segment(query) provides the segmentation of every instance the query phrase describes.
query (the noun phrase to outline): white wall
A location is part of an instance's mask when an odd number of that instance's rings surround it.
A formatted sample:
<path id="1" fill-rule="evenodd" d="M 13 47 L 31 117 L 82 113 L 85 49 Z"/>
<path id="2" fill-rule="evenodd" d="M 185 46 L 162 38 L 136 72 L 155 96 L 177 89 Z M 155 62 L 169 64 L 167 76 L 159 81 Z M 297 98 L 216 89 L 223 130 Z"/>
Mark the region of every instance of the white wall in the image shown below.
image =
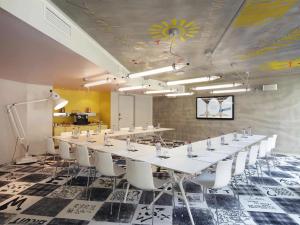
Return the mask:
<path id="1" fill-rule="evenodd" d="M 45 98 L 49 95 L 50 86 L 36 85 L 28 84 L 12 81 L 0 79 L 0 126 L 1 130 L 0 141 L 0 164 L 10 162 L 13 154 L 16 139 L 10 123 L 6 109 L 6 105 L 8 104 L 30 100 L 36 99 Z M 50 136 L 52 132 L 52 108 L 50 102 L 42 102 L 44 103 L 39 103 L 29 106 L 18 106 L 18 110 L 26 132 L 31 145 L 30 152 L 32 154 L 39 154 L 45 152 L 45 137 Z M 20 156 L 23 152 L 23 148 L 18 148 L 16 156 Z"/>
<path id="2" fill-rule="evenodd" d="M 153 118 L 153 97 L 151 96 L 139 95 L 134 95 L 135 103 L 134 114 L 135 126 L 144 126 L 147 124 L 152 124 Z M 118 128 L 118 123 L 119 103 L 119 94 L 121 93 L 116 92 L 112 92 L 111 95 L 111 127 L 115 127 Z"/>

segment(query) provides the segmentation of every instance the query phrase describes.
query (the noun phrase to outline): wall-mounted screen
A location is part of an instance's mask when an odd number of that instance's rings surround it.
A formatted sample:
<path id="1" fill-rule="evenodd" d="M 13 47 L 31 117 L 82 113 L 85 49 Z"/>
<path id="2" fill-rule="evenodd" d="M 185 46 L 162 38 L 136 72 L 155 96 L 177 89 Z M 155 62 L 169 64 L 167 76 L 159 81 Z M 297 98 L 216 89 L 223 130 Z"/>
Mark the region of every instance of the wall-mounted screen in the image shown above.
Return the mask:
<path id="1" fill-rule="evenodd" d="M 196 100 L 196 118 L 199 119 L 216 119 L 233 120 L 234 118 L 234 96 L 214 96 L 212 97 L 197 97 Z"/>

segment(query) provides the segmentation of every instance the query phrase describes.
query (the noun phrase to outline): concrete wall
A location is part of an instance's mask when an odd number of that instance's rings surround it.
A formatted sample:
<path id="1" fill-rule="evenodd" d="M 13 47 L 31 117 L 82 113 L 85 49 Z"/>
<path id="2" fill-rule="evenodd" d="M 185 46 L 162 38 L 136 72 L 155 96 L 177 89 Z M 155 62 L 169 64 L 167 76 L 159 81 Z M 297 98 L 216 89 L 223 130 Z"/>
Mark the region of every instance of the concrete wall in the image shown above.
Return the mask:
<path id="1" fill-rule="evenodd" d="M 275 134 L 279 135 L 278 140 L 277 151 L 293 153 L 300 153 L 300 77 L 285 77 L 281 79 L 263 82 L 266 83 L 278 83 L 278 91 L 268 92 L 256 91 L 244 94 L 235 94 L 235 118 L 233 121 L 211 120 L 196 120 L 196 97 L 205 95 L 197 93 L 195 96 L 174 98 L 158 97 L 153 99 L 153 117 L 155 125 L 158 121 L 162 127 L 172 127 L 176 129 L 176 132 L 169 133 L 168 137 L 186 140 L 199 140 L 219 135 L 223 132 L 230 132 L 251 126 L 254 133 L 270 135 Z"/>
<path id="2" fill-rule="evenodd" d="M 0 126 L 1 130 L 0 141 L 0 164 L 6 163 L 11 161 L 15 146 L 16 138 L 9 121 L 8 115 L 6 109 L 6 105 L 13 103 L 36 99 L 41 99 L 46 98 L 49 94 L 50 86 L 36 85 L 28 84 L 6 80 L 0 79 Z M 43 102 L 25 106 L 18 106 L 18 111 L 26 132 L 30 146 L 30 154 L 40 154 L 45 152 L 45 138 L 51 135 L 52 131 L 52 107 L 51 102 Z M 22 156 L 23 152 L 22 147 L 17 149 L 16 157 Z"/>

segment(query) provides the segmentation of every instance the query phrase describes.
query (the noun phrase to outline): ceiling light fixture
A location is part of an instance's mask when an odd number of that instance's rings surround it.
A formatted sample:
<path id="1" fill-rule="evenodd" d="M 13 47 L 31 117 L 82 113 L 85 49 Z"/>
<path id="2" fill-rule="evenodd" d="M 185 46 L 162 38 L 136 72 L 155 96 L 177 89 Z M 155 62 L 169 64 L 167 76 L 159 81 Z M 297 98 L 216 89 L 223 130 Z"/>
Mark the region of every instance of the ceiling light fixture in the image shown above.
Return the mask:
<path id="1" fill-rule="evenodd" d="M 202 77 L 189 79 L 173 81 L 170 81 L 166 83 L 169 86 L 185 84 L 196 83 L 212 81 L 220 78 L 220 76 L 208 76 L 206 77 Z"/>
<path id="2" fill-rule="evenodd" d="M 190 96 L 194 94 L 193 92 L 184 92 L 180 93 L 175 93 L 167 94 L 164 96 L 168 97 L 172 97 L 183 96 Z"/>
<path id="3" fill-rule="evenodd" d="M 149 87 L 149 85 L 141 85 L 137 86 L 131 86 L 119 88 L 118 91 L 122 91 L 120 92 L 127 91 L 131 91 L 136 90 L 145 89 Z"/>
<path id="4" fill-rule="evenodd" d="M 144 94 L 158 94 L 171 93 L 177 91 L 174 89 L 164 89 L 166 90 L 162 90 L 148 91 L 144 92 Z"/>
<path id="5" fill-rule="evenodd" d="M 246 92 L 251 91 L 251 89 L 245 88 L 243 89 L 235 89 L 221 90 L 212 91 L 209 93 L 213 94 L 228 93 L 233 93 L 242 92 Z"/>
<path id="6" fill-rule="evenodd" d="M 87 88 L 90 87 L 102 85 L 107 84 L 112 82 L 112 81 L 109 77 L 108 79 L 95 81 L 94 82 L 90 82 L 83 85 L 83 86 Z"/>
<path id="7" fill-rule="evenodd" d="M 146 71 L 130 74 L 127 76 L 130 78 L 137 78 L 159 74 L 163 73 L 168 72 L 176 71 L 181 69 L 188 65 L 189 65 L 189 63 L 183 64 L 175 64 L 175 63 L 170 66 L 160 68 Z"/>
<path id="8" fill-rule="evenodd" d="M 217 89 L 226 88 L 230 88 L 239 86 L 243 85 L 240 83 L 230 83 L 226 84 L 214 85 L 205 86 L 195 87 L 191 89 L 197 91 L 208 90 Z"/>

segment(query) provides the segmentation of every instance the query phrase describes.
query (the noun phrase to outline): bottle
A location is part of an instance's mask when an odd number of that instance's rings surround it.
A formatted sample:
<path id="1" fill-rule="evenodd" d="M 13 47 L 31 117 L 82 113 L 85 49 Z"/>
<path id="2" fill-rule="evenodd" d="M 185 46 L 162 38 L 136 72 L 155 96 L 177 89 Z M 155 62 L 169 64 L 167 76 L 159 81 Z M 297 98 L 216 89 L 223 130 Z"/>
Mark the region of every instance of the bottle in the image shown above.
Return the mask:
<path id="1" fill-rule="evenodd" d="M 130 149 L 130 144 L 131 146 L 130 138 L 131 137 L 127 136 L 126 141 L 126 147 L 129 152 Z"/>
<path id="2" fill-rule="evenodd" d="M 245 139 L 246 135 L 246 129 L 242 129 L 242 135 Z"/>
<path id="3" fill-rule="evenodd" d="M 191 141 L 189 141 L 187 147 L 187 155 L 188 157 L 192 157 L 193 154 L 192 153 L 193 151 Z"/>
<path id="4" fill-rule="evenodd" d="M 248 129 L 248 136 L 252 136 L 252 130 L 250 126 Z"/>
<path id="5" fill-rule="evenodd" d="M 106 132 L 104 135 L 104 145 L 107 146 L 108 144 L 108 136 Z"/>
<path id="6" fill-rule="evenodd" d="M 210 137 L 208 137 L 207 142 L 207 149 L 210 150 L 211 150 L 211 141 Z"/>
<path id="7" fill-rule="evenodd" d="M 161 144 L 162 143 L 158 142 L 156 144 L 156 154 L 159 158 L 161 155 Z"/>
<path id="8" fill-rule="evenodd" d="M 239 140 L 237 138 L 237 132 L 235 130 L 233 136 L 234 137 L 233 140 L 235 141 Z"/>
<path id="9" fill-rule="evenodd" d="M 222 133 L 221 138 L 221 145 L 224 145 L 225 143 L 225 138 L 224 133 Z"/>

